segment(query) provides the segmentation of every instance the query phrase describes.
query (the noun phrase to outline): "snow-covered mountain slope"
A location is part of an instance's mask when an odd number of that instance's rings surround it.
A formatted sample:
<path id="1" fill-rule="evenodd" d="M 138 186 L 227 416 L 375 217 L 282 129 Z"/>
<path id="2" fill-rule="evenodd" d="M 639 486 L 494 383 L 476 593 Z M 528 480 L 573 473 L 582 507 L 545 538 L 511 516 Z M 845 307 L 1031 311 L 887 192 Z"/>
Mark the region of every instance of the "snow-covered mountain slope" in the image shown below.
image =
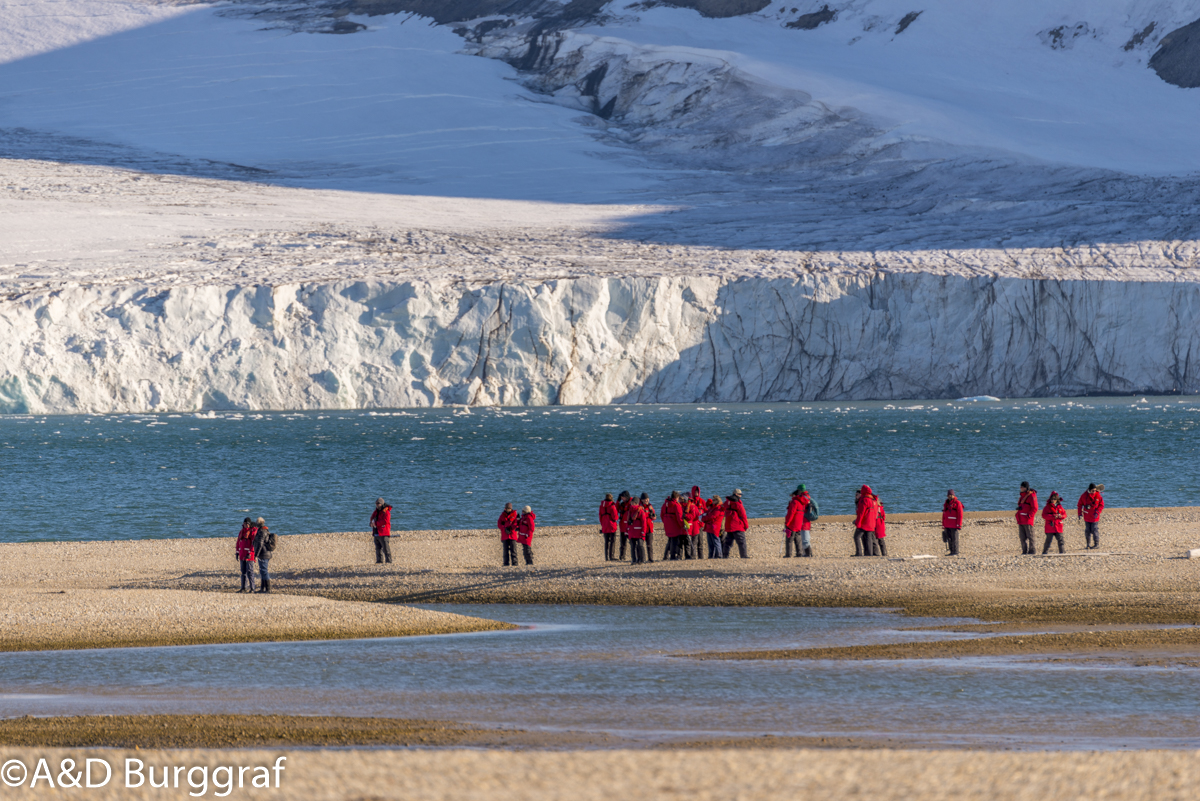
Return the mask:
<path id="1" fill-rule="evenodd" d="M 879 398 L 1143 391 L 1200 391 L 1194 360 L 1200 277 L 1200 89 L 1188 88 L 1196 4 L 1179 0 L 1019 0 L 1001 4 L 852 0 L 774 5 L 755 0 L 375 0 L 177 5 L 126 0 L 0 1 L 0 411 L 115 411 L 409 406 L 450 403 L 577 403 Z"/>

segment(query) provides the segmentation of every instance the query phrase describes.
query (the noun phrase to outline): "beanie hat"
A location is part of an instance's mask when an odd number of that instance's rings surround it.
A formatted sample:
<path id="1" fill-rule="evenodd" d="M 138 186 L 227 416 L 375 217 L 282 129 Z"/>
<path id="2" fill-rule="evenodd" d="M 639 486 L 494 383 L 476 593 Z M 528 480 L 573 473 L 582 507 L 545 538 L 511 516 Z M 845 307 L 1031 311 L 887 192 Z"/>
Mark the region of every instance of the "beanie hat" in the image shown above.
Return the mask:
<path id="1" fill-rule="evenodd" d="M 531 513 L 532 511 L 531 507 L 527 504 L 523 509 L 524 514 L 525 513 Z"/>

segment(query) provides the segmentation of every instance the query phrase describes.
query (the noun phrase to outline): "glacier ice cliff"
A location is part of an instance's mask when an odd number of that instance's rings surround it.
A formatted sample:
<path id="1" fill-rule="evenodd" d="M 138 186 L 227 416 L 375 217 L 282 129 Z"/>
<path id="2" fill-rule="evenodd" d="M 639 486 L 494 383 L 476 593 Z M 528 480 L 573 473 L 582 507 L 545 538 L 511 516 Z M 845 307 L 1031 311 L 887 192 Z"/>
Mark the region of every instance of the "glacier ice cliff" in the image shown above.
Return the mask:
<path id="1" fill-rule="evenodd" d="M 986 394 L 1007 397 L 1107 393 L 1200 391 L 1200 284 L 1189 281 L 1102 281 L 862 272 L 777 278 L 585 277 L 530 282 L 356 281 L 270 286 L 66 287 L 0 300 L 0 412 L 47 413 L 414 407 L 455 404 L 514 405 L 928 398 Z"/>

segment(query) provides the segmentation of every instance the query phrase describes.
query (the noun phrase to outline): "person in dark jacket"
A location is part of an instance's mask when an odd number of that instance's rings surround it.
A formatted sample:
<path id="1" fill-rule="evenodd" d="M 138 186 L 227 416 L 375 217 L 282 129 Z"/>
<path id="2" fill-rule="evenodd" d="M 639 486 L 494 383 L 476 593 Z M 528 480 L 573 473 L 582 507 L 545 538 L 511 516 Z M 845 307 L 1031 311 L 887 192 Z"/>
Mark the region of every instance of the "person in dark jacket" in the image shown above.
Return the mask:
<path id="1" fill-rule="evenodd" d="M 607 493 L 599 508 L 598 512 L 600 528 L 604 544 L 604 555 L 605 561 L 613 561 L 615 557 L 616 538 L 620 528 L 618 508 L 611 493 Z"/>
<path id="2" fill-rule="evenodd" d="M 735 489 L 731 495 L 726 497 L 724 522 L 726 537 L 723 544 L 724 556 L 728 558 L 733 544 L 737 542 L 740 558 L 744 559 L 748 558 L 746 535 L 748 528 L 748 520 L 742 500 L 742 493 L 741 489 Z"/>
<path id="3" fill-rule="evenodd" d="M 518 566 L 518 559 L 516 547 L 518 538 L 518 530 L 519 514 L 514 510 L 511 502 L 505 504 L 504 508 L 497 521 L 497 527 L 500 533 L 503 555 L 502 566 Z"/>
<path id="4" fill-rule="evenodd" d="M 1042 551 L 1043 556 L 1048 552 L 1053 539 L 1057 539 L 1058 552 L 1061 554 L 1065 552 L 1063 536 L 1064 524 L 1067 514 L 1061 503 L 1061 496 L 1055 491 L 1050 494 L 1047 504 L 1042 513 L 1042 517 L 1045 522 L 1045 539 Z"/>
<path id="5" fill-rule="evenodd" d="M 1039 508 L 1036 490 L 1032 489 L 1027 481 L 1022 481 L 1021 489 L 1015 517 L 1018 525 L 1019 533 L 1023 555 L 1037 555 L 1033 532 L 1033 528 Z"/>
<path id="6" fill-rule="evenodd" d="M 254 565 L 255 556 L 254 540 L 258 530 L 248 516 L 243 522 L 235 543 L 235 554 L 240 566 L 241 586 L 239 593 L 255 592 Z"/>
<path id="7" fill-rule="evenodd" d="M 376 502 L 376 507 L 370 519 L 376 554 L 376 563 L 392 563 L 392 556 L 390 550 L 391 518 L 392 506 L 388 505 L 381 496 Z"/>
<path id="8" fill-rule="evenodd" d="M 944 503 L 942 513 L 943 541 L 949 550 L 949 555 L 959 555 L 959 549 L 960 531 L 962 527 L 965 513 L 962 504 L 955 494 L 954 490 L 947 490 L 947 497 Z"/>
<path id="9" fill-rule="evenodd" d="M 254 540 L 254 546 L 255 556 L 258 562 L 261 584 L 260 593 L 271 593 L 271 581 L 269 573 L 269 563 L 276 545 L 276 539 L 265 522 L 264 518 L 259 517 L 257 521 L 257 530 Z"/>

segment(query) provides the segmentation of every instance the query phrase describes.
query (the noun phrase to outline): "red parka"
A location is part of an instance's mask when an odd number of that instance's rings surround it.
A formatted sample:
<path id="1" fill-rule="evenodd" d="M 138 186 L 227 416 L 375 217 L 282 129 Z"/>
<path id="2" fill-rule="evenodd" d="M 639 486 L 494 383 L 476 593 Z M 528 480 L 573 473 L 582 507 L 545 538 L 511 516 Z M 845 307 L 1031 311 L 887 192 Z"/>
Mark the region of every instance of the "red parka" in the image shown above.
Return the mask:
<path id="1" fill-rule="evenodd" d="M 615 502 L 608 500 L 604 500 L 601 504 L 599 510 L 599 520 L 601 528 L 601 532 L 605 534 L 613 533 L 617 533 L 619 529 L 619 513 Z"/>
<path id="2" fill-rule="evenodd" d="M 716 503 L 710 503 L 703 514 L 703 528 L 706 533 L 716 536 L 720 536 L 726 507 L 717 501 Z"/>
<path id="3" fill-rule="evenodd" d="M 254 540 L 258 530 L 256 526 L 243 525 L 238 535 L 235 547 L 237 557 L 239 561 L 255 561 L 255 555 Z"/>
<path id="4" fill-rule="evenodd" d="M 661 508 L 661 516 L 664 532 L 669 539 L 686 533 L 682 506 L 680 502 L 671 498 L 667 498 Z"/>
<path id="5" fill-rule="evenodd" d="M 872 497 L 871 488 L 867 485 L 863 485 L 856 503 L 856 513 L 855 526 L 860 529 L 871 532 L 875 531 L 877 520 L 877 506 Z"/>
<path id="6" fill-rule="evenodd" d="M 702 512 L 700 506 L 694 499 L 688 497 L 683 500 L 683 517 L 685 525 L 685 533 L 689 536 L 697 536 L 700 532 L 700 519 Z"/>
<path id="7" fill-rule="evenodd" d="M 785 529 L 790 532 L 811 530 L 811 521 L 804 518 L 811 499 L 808 491 L 804 491 L 799 494 L 791 496 L 785 518 Z"/>
<path id="8" fill-rule="evenodd" d="M 518 539 L 517 527 L 519 519 L 519 513 L 510 509 L 502 512 L 497 522 L 497 527 L 500 531 L 502 541 Z"/>
<path id="9" fill-rule="evenodd" d="M 1079 499 L 1077 506 L 1077 513 L 1082 516 L 1085 522 L 1092 523 L 1098 522 L 1104 507 L 1104 499 L 1100 492 L 1096 490 L 1084 492 Z"/>
<path id="10" fill-rule="evenodd" d="M 951 497 L 946 500 L 943 506 L 942 523 L 942 527 L 946 529 L 959 529 L 962 527 L 964 518 L 964 508 L 960 500 L 956 497 Z"/>
<path id="11" fill-rule="evenodd" d="M 1020 497 L 1015 517 L 1018 525 L 1034 525 L 1039 507 L 1036 490 L 1030 489 Z"/>
<path id="12" fill-rule="evenodd" d="M 1045 534 L 1062 534 L 1064 531 L 1064 521 L 1066 517 L 1066 510 L 1060 503 L 1052 502 L 1047 504 L 1042 513 L 1042 517 L 1045 521 Z"/>
<path id="13" fill-rule="evenodd" d="M 745 532 L 748 528 L 748 519 L 742 502 L 738 497 L 731 496 L 726 499 L 724 522 L 726 532 Z"/>
<path id="14" fill-rule="evenodd" d="M 619 530 L 621 534 L 628 534 L 628 517 L 630 509 L 635 505 L 631 498 L 624 498 L 617 504 L 619 519 Z"/>
<path id="15" fill-rule="evenodd" d="M 375 528 L 375 535 L 382 537 L 386 537 L 390 536 L 391 528 L 390 514 L 392 509 L 391 505 L 386 505 L 381 508 L 375 510 L 372 514 L 371 519 L 371 523 Z"/>
<path id="16" fill-rule="evenodd" d="M 692 486 L 690 496 L 691 504 L 695 511 L 693 516 L 690 520 L 688 532 L 690 536 L 696 536 L 702 531 L 701 520 L 702 520 L 708 505 L 708 501 L 701 494 L 698 486 Z"/>
<path id="17" fill-rule="evenodd" d="M 517 541 L 520 543 L 527 546 L 531 544 L 535 529 L 536 518 L 536 514 L 532 512 L 524 513 L 520 515 L 517 527 L 518 532 Z"/>
<path id="18" fill-rule="evenodd" d="M 874 532 L 877 538 L 881 539 L 886 538 L 886 512 L 881 502 L 877 498 L 873 499 L 877 509 L 877 518 L 876 525 Z"/>
<path id="19" fill-rule="evenodd" d="M 630 540 L 644 540 L 648 530 L 652 524 L 648 517 L 646 508 L 638 504 L 631 504 L 626 518 L 627 522 L 627 535 Z"/>

